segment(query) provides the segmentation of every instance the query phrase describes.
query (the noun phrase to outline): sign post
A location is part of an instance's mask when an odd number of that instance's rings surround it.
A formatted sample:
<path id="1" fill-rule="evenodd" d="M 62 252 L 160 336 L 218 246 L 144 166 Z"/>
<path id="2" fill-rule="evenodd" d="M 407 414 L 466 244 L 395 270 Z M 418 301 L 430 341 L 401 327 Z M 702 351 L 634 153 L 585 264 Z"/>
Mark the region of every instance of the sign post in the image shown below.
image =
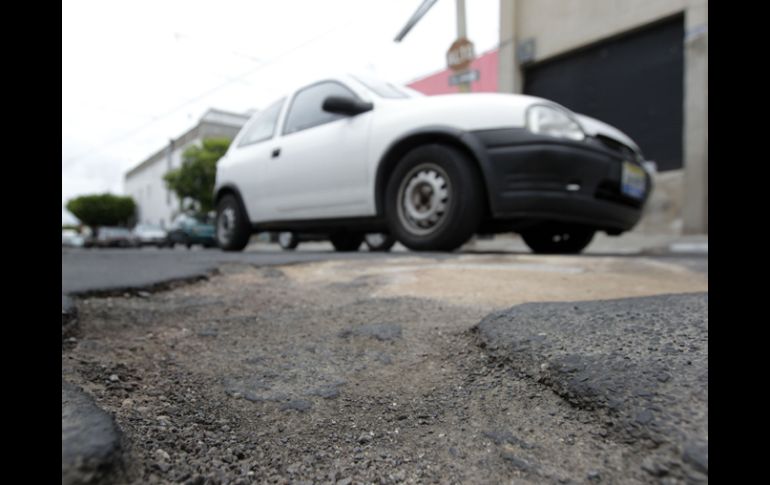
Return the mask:
<path id="1" fill-rule="evenodd" d="M 456 0 L 457 28 L 457 40 L 450 47 L 447 53 L 447 66 L 457 74 L 450 79 L 450 85 L 458 84 L 460 92 L 470 92 L 470 82 L 474 80 L 469 74 L 468 70 L 475 55 L 473 43 L 468 40 L 466 34 L 466 17 L 465 0 Z M 453 83 L 453 79 L 461 81 Z"/>
<path id="2" fill-rule="evenodd" d="M 450 79 L 450 85 L 454 84 L 458 84 L 461 92 L 470 92 L 470 82 L 474 80 L 470 74 L 469 68 L 475 56 L 474 47 L 472 43 L 468 39 L 463 37 L 456 40 L 450 47 L 446 55 L 448 67 L 457 74 L 452 77 L 464 79 L 458 83 L 452 83 Z"/>
<path id="3" fill-rule="evenodd" d="M 460 92 L 470 92 L 470 82 L 478 80 L 478 71 L 470 72 L 468 68 L 475 57 L 474 46 L 467 38 L 466 31 L 466 17 L 465 0 L 456 0 L 457 40 L 451 45 L 447 55 L 447 66 L 457 74 L 450 79 L 450 85 L 458 85 Z M 438 0 L 423 0 L 416 11 L 395 38 L 395 42 L 400 42 L 414 26 Z"/>

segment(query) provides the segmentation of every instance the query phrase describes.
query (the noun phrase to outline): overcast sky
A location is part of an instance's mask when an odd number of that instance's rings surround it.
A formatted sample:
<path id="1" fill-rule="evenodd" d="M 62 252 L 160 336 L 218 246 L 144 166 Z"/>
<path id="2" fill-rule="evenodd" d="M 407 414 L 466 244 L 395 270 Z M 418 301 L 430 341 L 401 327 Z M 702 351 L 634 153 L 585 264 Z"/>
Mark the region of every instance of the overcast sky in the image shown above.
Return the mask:
<path id="1" fill-rule="evenodd" d="M 206 109 L 213 107 L 238 112 L 262 108 L 283 94 L 288 85 L 309 80 L 330 70 L 353 71 L 367 70 L 395 82 L 406 83 L 445 68 L 445 53 L 456 36 L 455 0 L 440 0 L 400 44 L 392 41 L 422 0 L 241 0 L 199 1 L 185 0 L 143 1 L 68 0 L 62 4 L 62 205 L 76 195 L 106 192 L 123 194 L 123 173 L 196 124 Z M 467 31 L 479 54 L 496 47 L 499 39 L 499 0 L 467 0 Z M 68 218 L 62 209 L 62 222 Z"/>

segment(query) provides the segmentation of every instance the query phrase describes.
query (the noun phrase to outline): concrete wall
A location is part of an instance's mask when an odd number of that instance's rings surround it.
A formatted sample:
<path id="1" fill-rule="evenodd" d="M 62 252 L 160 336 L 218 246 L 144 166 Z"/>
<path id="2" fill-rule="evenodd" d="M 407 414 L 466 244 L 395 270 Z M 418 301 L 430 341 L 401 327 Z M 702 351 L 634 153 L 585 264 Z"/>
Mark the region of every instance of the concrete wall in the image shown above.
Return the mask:
<path id="1" fill-rule="evenodd" d="M 535 61 L 546 59 L 627 31 L 631 30 L 684 11 L 698 4 L 706 4 L 706 0 L 515 0 L 517 10 L 516 37 L 521 40 L 531 38 L 536 40 Z"/>
<path id="2" fill-rule="evenodd" d="M 534 42 L 532 62 L 539 62 L 629 31 L 642 28 L 651 23 L 678 14 L 684 14 L 686 36 L 683 40 L 685 56 L 684 77 L 684 169 L 663 177 L 657 187 L 665 187 L 655 197 L 670 197 L 666 203 L 657 198 L 660 207 L 681 207 L 679 215 L 666 210 L 669 215 L 676 215 L 680 220 L 659 220 L 660 225 L 647 224 L 647 230 L 670 232 L 674 226 L 687 233 L 708 233 L 708 4 L 705 0 L 500 0 L 500 40 L 498 84 L 502 92 L 521 92 L 523 87 L 522 72 L 517 55 L 517 49 L 526 42 Z M 650 218 L 658 220 L 658 216 L 650 212 Z"/>
<path id="3" fill-rule="evenodd" d="M 155 162 L 144 167 L 125 179 L 124 193 L 133 197 L 137 205 L 137 222 L 156 224 L 167 227 L 179 205 L 177 197 L 167 189 L 163 180 L 163 176 L 169 169 L 168 155 Z M 172 154 L 172 158 L 175 162 L 174 166 L 178 166 L 181 162 L 181 149 L 176 149 Z"/>
<path id="4" fill-rule="evenodd" d="M 685 43 L 685 112 L 684 149 L 685 153 L 684 206 L 684 233 L 708 233 L 708 6 L 705 1 L 689 7 L 686 12 L 685 23 L 686 30 Z"/>

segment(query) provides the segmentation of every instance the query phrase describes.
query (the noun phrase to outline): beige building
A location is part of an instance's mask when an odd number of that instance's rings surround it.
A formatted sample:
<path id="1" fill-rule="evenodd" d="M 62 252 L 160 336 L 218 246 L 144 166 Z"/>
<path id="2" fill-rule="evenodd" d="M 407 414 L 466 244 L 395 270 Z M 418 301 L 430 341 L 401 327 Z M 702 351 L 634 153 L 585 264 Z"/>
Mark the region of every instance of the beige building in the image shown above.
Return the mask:
<path id="1" fill-rule="evenodd" d="M 656 188 L 639 230 L 653 232 L 688 233 L 708 233 L 708 2 L 702 0 L 500 0 L 499 91 L 532 94 L 552 99 L 576 111 L 601 119 L 619 127 L 638 142 L 647 158 L 657 162 Z"/>

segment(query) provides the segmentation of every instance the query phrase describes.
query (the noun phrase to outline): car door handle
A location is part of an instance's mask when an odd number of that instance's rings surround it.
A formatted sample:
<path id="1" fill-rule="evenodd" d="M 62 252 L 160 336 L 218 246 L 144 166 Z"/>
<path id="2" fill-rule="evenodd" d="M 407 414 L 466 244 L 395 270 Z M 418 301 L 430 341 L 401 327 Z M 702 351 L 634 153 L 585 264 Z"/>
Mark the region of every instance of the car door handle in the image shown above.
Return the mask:
<path id="1" fill-rule="evenodd" d="M 274 148 L 272 152 L 271 157 L 274 158 L 278 157 L 280 155 L 281 149 L 279 148 Z"/>

